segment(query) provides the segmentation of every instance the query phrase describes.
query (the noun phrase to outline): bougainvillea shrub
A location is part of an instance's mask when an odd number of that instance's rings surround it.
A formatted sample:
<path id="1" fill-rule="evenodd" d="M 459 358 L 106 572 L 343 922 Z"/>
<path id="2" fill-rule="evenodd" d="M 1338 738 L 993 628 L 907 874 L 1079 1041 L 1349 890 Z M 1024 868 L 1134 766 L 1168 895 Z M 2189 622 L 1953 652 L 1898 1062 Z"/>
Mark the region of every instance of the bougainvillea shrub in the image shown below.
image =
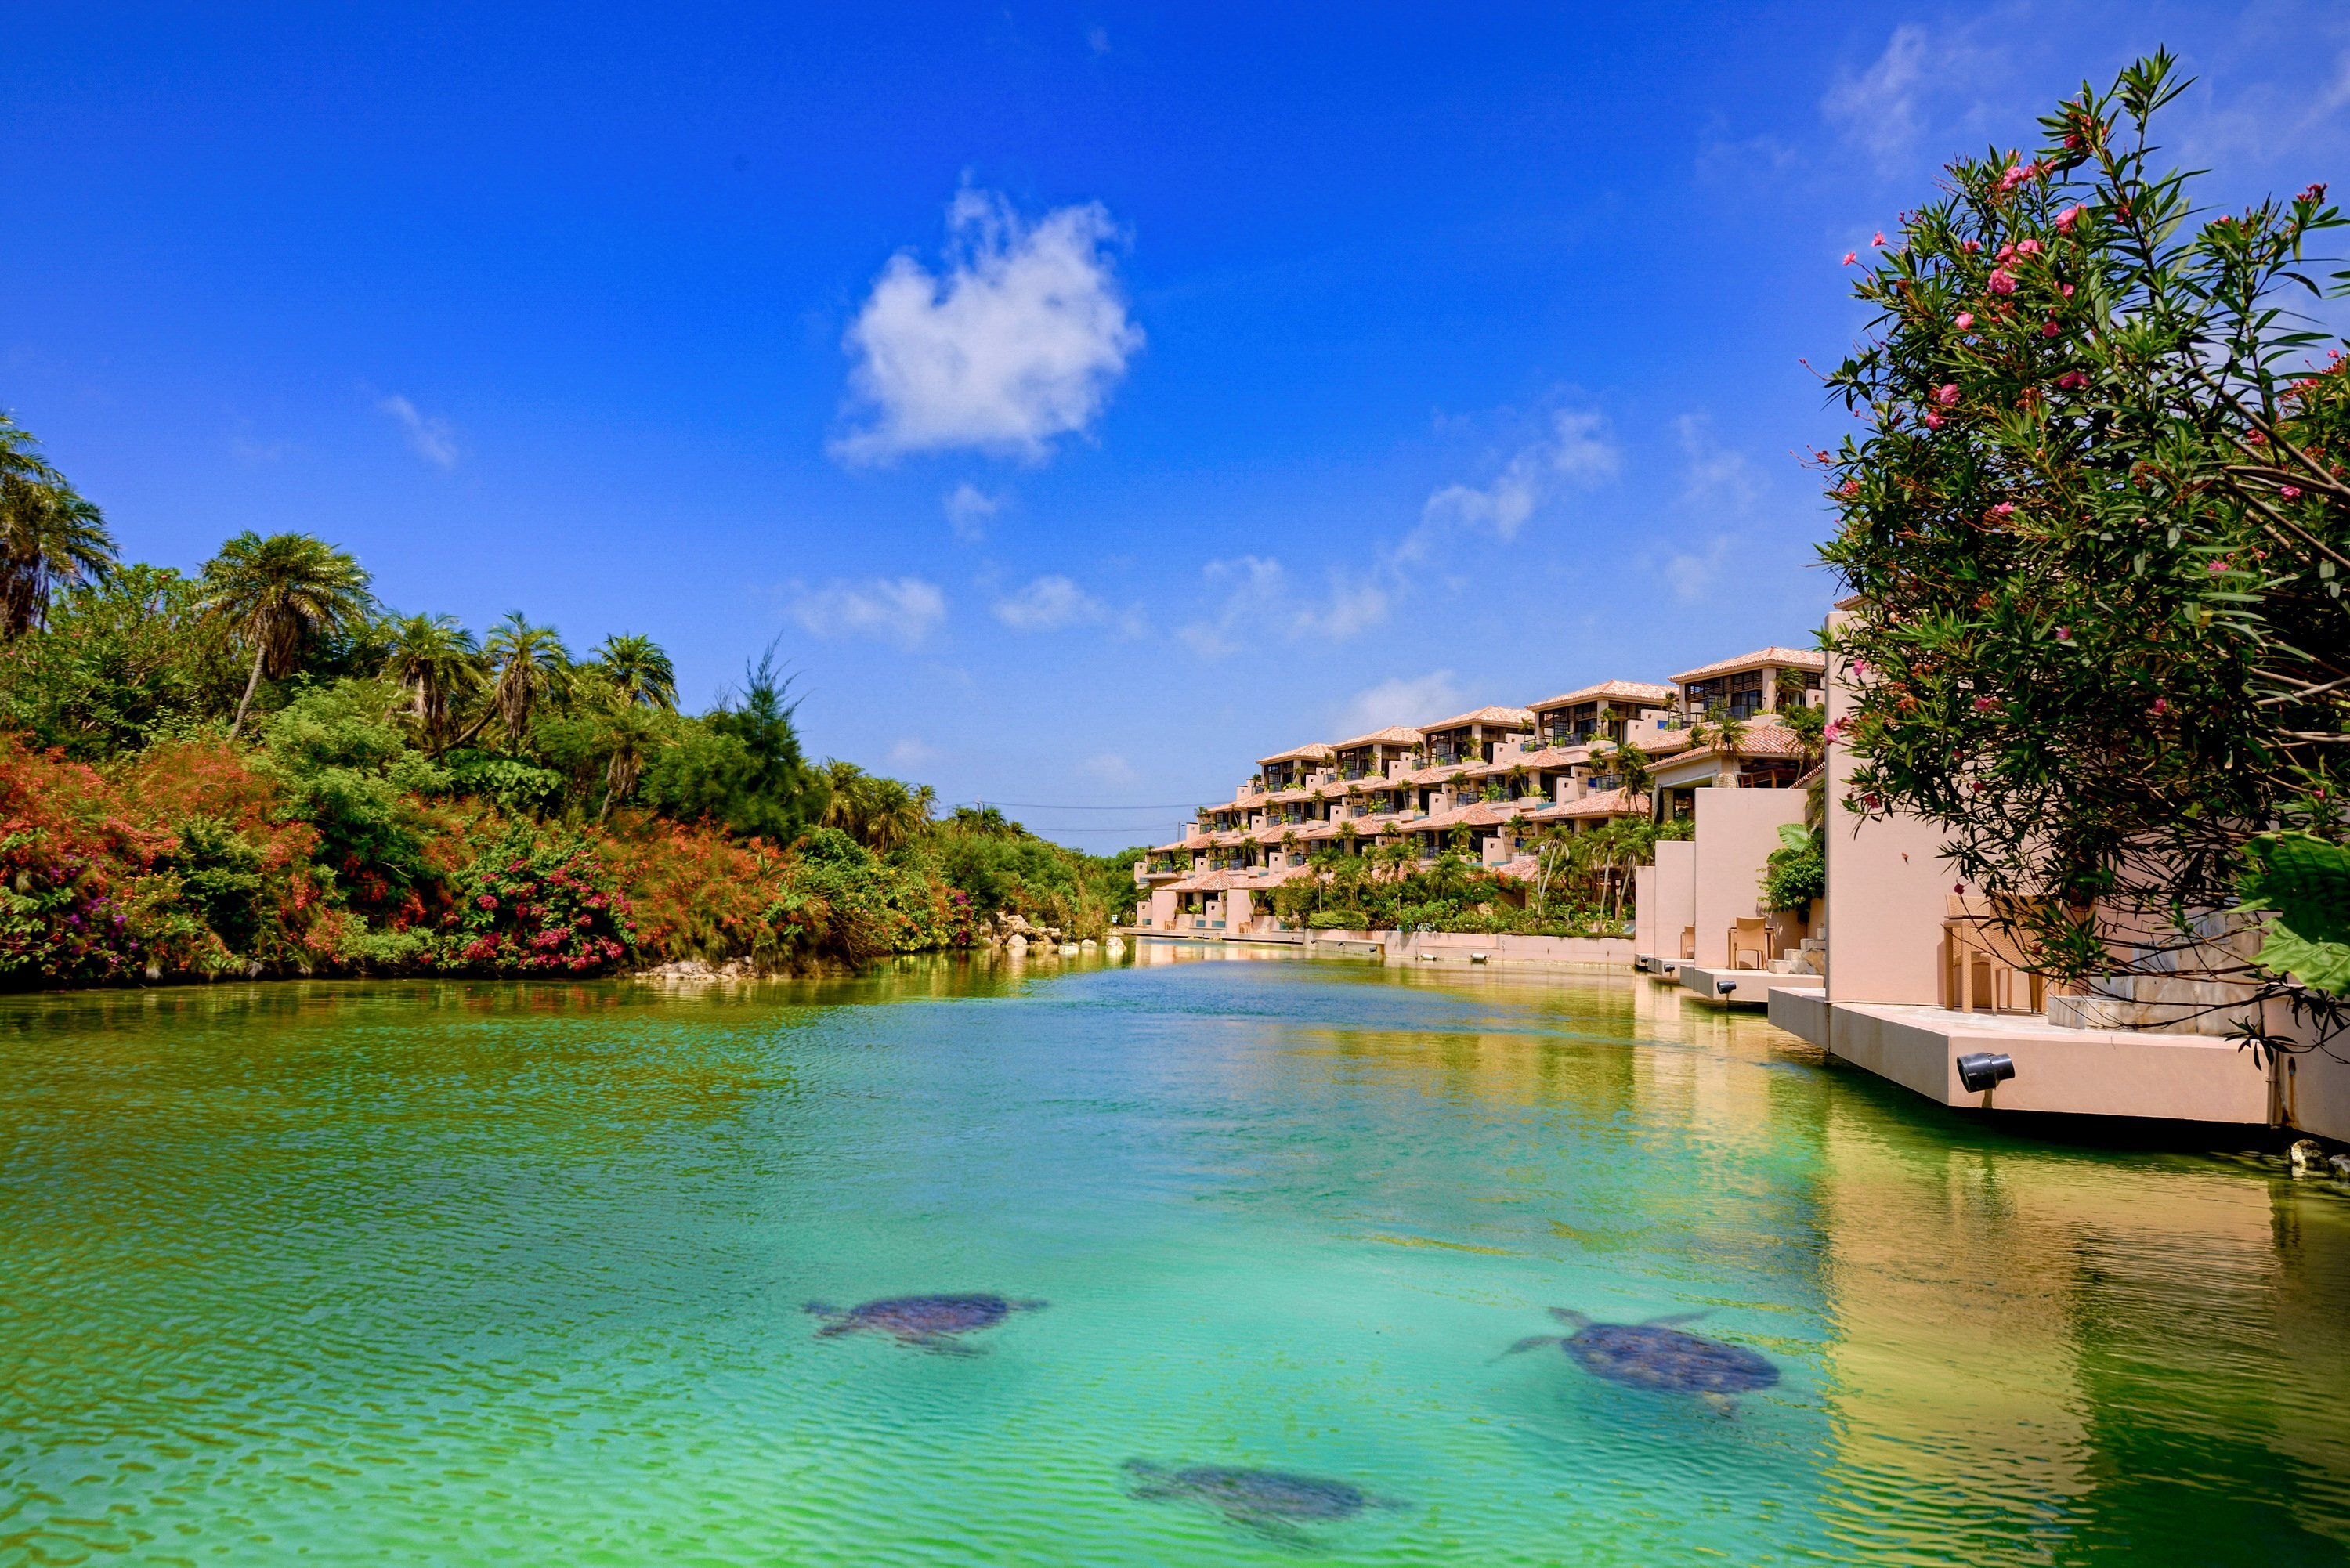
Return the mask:
<path id="1" fill-rule="evenodd" d="M 452 908 L 443 919 L 436 961 L 445 970 L 489 974 L 592 974 L 610 971 L 630 956 L 638 935 L 631 908 L 593 846 L 572 835 L 543 834 L 528 826 L 515 826 L 488 844 L 451 878 Z"/>

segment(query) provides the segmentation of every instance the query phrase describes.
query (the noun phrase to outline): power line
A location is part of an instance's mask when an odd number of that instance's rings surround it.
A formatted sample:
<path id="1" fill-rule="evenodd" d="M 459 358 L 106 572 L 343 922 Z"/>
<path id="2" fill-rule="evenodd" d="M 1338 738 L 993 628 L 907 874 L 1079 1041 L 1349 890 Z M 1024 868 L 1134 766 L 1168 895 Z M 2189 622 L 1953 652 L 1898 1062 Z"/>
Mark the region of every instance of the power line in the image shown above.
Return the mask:
<path id="1" fill-rule="evenodd" d="M 1192 810 L 1201 808 L 1201 803 L 1166 803 L 1104 805 L 1091 805 L 973 801 L 955 804 L 959 806 L 981 807 L 992 806 L 1027 810 L 1045 809 L 1054 810 L 1119 811 L 1142 810 Z"/>

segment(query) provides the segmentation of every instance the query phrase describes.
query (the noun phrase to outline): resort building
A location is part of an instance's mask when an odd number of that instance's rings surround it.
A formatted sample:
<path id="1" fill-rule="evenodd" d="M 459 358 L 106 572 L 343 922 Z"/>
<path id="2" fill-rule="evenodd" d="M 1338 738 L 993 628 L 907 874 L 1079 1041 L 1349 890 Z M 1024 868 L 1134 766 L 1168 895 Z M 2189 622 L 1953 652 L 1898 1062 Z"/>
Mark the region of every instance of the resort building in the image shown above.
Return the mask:
<path id="1" fill-rule="evenodd" d="M 1825 656 L 1775 646 L 1700 667 L 1666 683 L 1607 680 L 1524 706 L 1490 705 L 1414 726 L 1396 725 L 1330 742 L 1312 742 L 1262 757 L 1230 799 L 1201 807 L 1181 838 L 1152 848 L 1136 868 L 1140 930 L 1192 938 L 1279 933 L 1270 894 L 1291 878 L 1310 875 L 1315 855 L 1358 855 L 1393 846 L 1411 863 L 1431 863 L 1449 847 L 1513 883 L 1533 878 L 1541 839 L 1634 815 L 1689 815 L 1698 789 L 1790 789 L 1803 778 L 1804 747 L 1779 717 L 1788 707 L 1820 703 Z M 1634 754 L 1653 783 L 1625 776 Z"/>

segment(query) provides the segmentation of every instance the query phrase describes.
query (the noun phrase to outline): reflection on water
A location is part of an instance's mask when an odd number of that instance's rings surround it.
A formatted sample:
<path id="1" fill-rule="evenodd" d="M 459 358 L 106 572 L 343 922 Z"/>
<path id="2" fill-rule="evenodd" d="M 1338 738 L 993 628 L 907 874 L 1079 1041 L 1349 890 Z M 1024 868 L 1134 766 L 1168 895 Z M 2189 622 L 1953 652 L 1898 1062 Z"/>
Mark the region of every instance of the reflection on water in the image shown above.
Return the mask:
<path id="1" fill-rule="evenodd" d="M 2340 1563 L 2350 1531 L 2350 1194 L 2252 1158 L 2036 1144 L 1825 1063 L 1755 1018 L 1704 1011 L 1644 981 L 1243 961 L 1156 948 L 1148 961 L 903 962 L 859 978 L 669 992 L 628 985 L 316 984 L 21 998 L 0 1002 L 0 1562 L 977 1563 Z M 1619 1323 L 1703 1311 L 1689 1331 L 1763 1354 L 1783 1374 L 1734 1408 L 1595 1378 L 1559 1353 L 1501 1357 L 1519 1339 L 1559 1333 L 1555 1306 Z M 987 1292 L 1025 1303 L 947 1355 L 885 1333 L 820 1337 L 804 1303 Z"/>

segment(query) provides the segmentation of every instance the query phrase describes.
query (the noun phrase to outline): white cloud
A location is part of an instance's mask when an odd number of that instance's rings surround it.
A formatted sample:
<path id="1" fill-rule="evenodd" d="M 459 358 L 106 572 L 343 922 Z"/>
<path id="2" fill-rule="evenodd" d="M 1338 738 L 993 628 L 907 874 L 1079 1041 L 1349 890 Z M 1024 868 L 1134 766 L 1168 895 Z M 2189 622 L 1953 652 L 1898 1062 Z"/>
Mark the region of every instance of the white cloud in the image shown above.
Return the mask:
<path id="1" fill-rule="evenodd" d="M 1291 641 L 1307 638 L 1341 642 L 1385 622 L 1390 607 L 1388 592 L 1373 583 L 1350 580 L 1334 572 L 1326 602 L 1301 599 L 1291 589 L 1287 572 L 1278 559 L 1244 556 L 1232 559 L 1212 561 L 1202 571 L 1207 583 L 1223 596 L 1212 616 L 1178 628 L 1175 635 L 1201 658 L 1219 659 L 1237 651 L 1259 636 L 1269 635 Z"/>
<path id="2" fill-rule="evenodd" d="M 1487 529 L 1506 543 L 1539 510 L 1567 486 L 1590 487 L 1615 478 L 1620 469 L 1620 452 L 1610 438 L 1605 418 L 1596 412 L 1564 410 L 1553 414 L 1547 432 L 1511 455 L 1496 476 L 1482 486 L 1455 483 L 1438 489 L 1424 503 L 1422 524 L 1398 547 L 1399 560 L 1424 559 L 1434 541 L 1432 530 L 1446 524 Z"/>
<path id="3" fill-rule="evenodd" d="M 941 760 L 944 753 L 917 738 L 910 737 L 899 740 L 887 755 L 890 765 L 896 768 L 909 770 L 921 769 Z"/>
<path id="4" fill-rule="evenodd" d="M 942 506 L 951 528 L 958 537 L 969 542 L 977 542 L 984 536 L 986 524 L 1002 511 L 1006 498 L 988 494 L 968 482 L 962 482 L 944 497 Z"/>
<path id="5" fill-rule="evenodd" d="M 816 637 L 870 637 L 912 650 L 946 618 L 944 595 L 937 586 L 911 576 L 893 579 L 877 578 L 853 583 L 840 580 L 818 588 L 795 587 L 788 613 L 802 628 Z"/>
<path id="6" fill-rule="evenodd" d="M 1467 702 L 1451 670 L 1445 669 L 1414 678 L 1393 678 L 1357 693 L 1336 714 L 1336 733 L 1342 739 L 1394 725 L 1420 725 L 1463 711 Z"/>
<path id="7" fill-rule="evenodd" d="M 453 426 L 446 420 L 425 414 L 407 397 L 392 393 L 378 400 L 377 409 L 393 419 L 402 429 L 411 449 L 426 462 L 445 470 L 455 466 L 459 454 Z"/>
<path id="8" fill-rule="evenodd" d="M 1709 595 L 1726 562 L 1731 542 L 1727 536 L 1716 536 L 1701 552 L 1681 551 L 1670 555 L 1662 565 L 1661 572 L 1675 598 L 1685 603 L 1698 600 Z"/>
<path id="9" fill-rule="evenodd" d="M 1675 429 L 1688 465 L 1684 473 L 1683 493 L 1685 500 L 1699 505 L 1744 512 L 1760 496 L 1763 483 L 1743 454 L 1720 445 L 1712 437 L 1710 420 L 1704 415 L 1688 414 L 1675 421 Z"/>
<path id="10" fill-rule="evenodd" d="M 1928 131 L 1935 99 L 1942 100 L 1946 116 L 1952 95 L 1974 93 L 2000 74 L 2002 62 L 1994 53 L 1979 46 L 1967 28 L 1930 35 L 1924 26 L 1912 23 L 1895 27 L 1883 52 L 1863 72 L 1841 74 L 1820 101 L 1823 116 L 1844 130 L 1846 139 L 1870 155 L 1882 172 L 1898 171 Z M 1984 106 L 1979 103 L 1955 118 L 1964 121 L 1978 119 Z"/>
<path id="11" fill-rule="evenodd" d="M 1113 786 L 1126 786 L 1139 783 L 1142 777 L 1139 773 L 1123 755 L 1113 753 L 1100 753 L 1088 758 L 1080 764 L 1082 771 L 1101 783 Z"/>
<path id="12" fill-rule="evenodd" d="M 1048 632 L 1076 625 L 1098 623 L 1107 618 L 1107 608 L 1066 576 L 1049 575 L 1037 577 L 1024 587 L 997 600 L 992 607 L 996 619 L 1017 632 Z"/>
<path id="13" fill-rule="evenodd" d="M 950 256 L 944 274 L 936 276 L 910 254 L 900 253 L 888 263 L 843 341 L 852 359 L 849 393 L 866 422 L 834 442 L 831 451 L 846 463 L 884 462 L 908 452 L 969 447 L 1043 460 L 1054 437 L 1083 431 L 1095 421 L 1145 337 L 1128 314 L 1107 250 L 1117 231 L 1098 203 L 1059 208 L 1028 227 L 999 195 L 965 189 L 949 205 Z"/>

